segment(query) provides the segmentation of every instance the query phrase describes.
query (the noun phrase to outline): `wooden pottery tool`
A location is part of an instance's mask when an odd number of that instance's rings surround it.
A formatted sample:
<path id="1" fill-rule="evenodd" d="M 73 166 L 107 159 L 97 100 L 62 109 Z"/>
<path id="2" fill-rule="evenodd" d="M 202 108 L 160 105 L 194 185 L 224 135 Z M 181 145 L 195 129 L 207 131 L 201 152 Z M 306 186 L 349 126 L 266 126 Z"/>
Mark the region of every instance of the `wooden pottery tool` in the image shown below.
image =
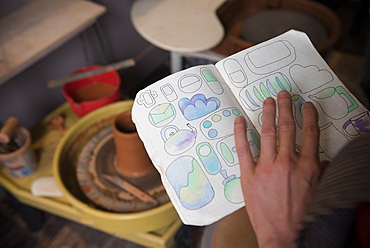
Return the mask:
<path id="1" fill-rule="evenodd" d="M 156 200 L 151 196 L 145 192 L 136 187 L 128 182 L 116 176 L 104 175 L 103 176 L 104 178 L 113 183 L 124 190 L 130 193 L 141 200 L 148 203 L 152 204 L 153 207 L 158 205 L 158 201 Z"/>

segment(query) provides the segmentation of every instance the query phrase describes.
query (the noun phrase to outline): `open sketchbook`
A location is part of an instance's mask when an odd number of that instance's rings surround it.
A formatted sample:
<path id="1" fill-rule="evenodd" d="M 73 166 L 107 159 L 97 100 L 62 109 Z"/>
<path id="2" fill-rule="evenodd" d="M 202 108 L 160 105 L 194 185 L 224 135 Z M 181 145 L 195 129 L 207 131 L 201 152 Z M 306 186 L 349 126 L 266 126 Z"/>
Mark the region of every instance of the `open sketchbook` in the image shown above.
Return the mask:
<path id="1" fill-rule="evenodd" d="M 297 127 L 296 149 L 300 150 L 300 133 L 302 126 L 301 108 L 306 101 L 313 101 L 318 111 L 321 134 L 320 143 L 320 153 L 321 159 L 331 160 L 343 146 L 352 139 L 369 130 L 369 113 L 340 81 L 317 52 L 305 33 L 292 30 L 279 36 L 228 57 L 212 65 L 196 66 L 173 74 L 157 82 L 138 92 L 132 111 L 132 117 L 138 132 L 154 165 L 161 175 L 162 181 L 172 202 L 184 223 L 191 225 L 208 225 L 244 206 L 244 202 L 240 184 L 240 171 L 234 142 L 233 123 L 236 116 L 243 115 L 247 120 L 247 136 L 254 159 L 258 159 L 261 146 L 260 139 L 262 104 L 267 97 L 276 98 L 278 91 L 285 90 L 291 93 Z"/>

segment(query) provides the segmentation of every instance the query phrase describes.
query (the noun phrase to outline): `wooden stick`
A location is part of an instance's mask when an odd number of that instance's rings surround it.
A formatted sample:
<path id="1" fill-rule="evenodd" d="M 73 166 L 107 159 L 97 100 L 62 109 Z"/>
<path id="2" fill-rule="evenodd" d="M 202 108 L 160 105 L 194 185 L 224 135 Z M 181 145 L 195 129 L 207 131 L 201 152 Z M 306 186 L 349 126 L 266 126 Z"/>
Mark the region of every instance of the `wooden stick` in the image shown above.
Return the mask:
<path id="1" fill-rule="evenodd" d="M 84 78 L 93 76 L 99 74 L 115 70 L 116 71 L 121 69 L 130 67 L 135 65 L 135 63 L 136 63 L 134 59 L 128 59 L 119 62 L 104 66 L 97 69 L 79 73 L 56 79 L 51 80 L 47 82 L 48 89 L 49 88 L 51 88 L 63 85 L 65 83 L 78 80 Z"/>
<path id="2" fill-rule="evenodd" d="M 0 142 L 6 144 L 8 144 L 11 140 L 12 137 L 19 127 L 20 123 L 19 119 L 15 117 L 9 117 L 0 131 Z"/>
<path id="3" fill-rule="evenodd" d="M 152 206 L 156 206 L 159 204 L 158 201 L 151 196 L 145 192 L 136 187 L 128 182 L 116 176 L 104 175 L 103 176 L 104 178 L 116 185 L 122 189 L 130 193 L 142 201 L 150 203 Z"/>

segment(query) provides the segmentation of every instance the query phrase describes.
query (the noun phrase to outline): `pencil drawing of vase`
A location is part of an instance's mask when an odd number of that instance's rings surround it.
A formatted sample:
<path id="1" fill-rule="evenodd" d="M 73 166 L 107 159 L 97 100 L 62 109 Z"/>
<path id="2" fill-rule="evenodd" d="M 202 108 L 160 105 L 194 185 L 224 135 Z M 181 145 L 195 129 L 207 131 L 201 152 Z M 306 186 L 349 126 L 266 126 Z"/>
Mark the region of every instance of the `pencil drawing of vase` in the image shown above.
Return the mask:
<path id="1" fill-rule="evenodd" d="M 152 171 L 154 167 L 146 151 L 143 143 L 139 137 L 135 125 L 132 121 L 131 116 L 131 111 L 125 111 L 116 116 L 114 120 L 112 125 L 114 141 L 116 149 L 117 156 L 115 165 L 118 171 L 123 174 L 130 177 L 139 177 L 143 176 Z"/>
<path id="2" fill-rule="evenodd" d="M 308 96 L 311 100 L 315 101 L 321 108 L 326 115 L 333 119 L 339 120 L 358 107 L 358 105 L 352 96 L 342 87 L 338 86 L 339 87 L 329 87 L 324 89 L 313 95 Z"/>

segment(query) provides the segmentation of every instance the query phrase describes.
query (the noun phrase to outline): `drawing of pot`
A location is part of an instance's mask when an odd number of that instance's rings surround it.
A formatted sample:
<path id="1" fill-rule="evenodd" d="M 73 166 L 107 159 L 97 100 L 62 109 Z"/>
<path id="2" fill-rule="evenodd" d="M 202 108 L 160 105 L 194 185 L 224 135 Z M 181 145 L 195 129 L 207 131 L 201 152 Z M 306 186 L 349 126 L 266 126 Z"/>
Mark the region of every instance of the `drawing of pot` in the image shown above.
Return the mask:
<path id="1" fill-rule="evenodd" d="M 313 95 L 309 95 L 308 97 L 319 104 L 323 111 L 326 115 L 333 119 L 340 119 L 346 116 L 350 112 L 359 107 L 358 105 L 351 95 L 342 87 L 338 86 L 339 87 L 329 87 Z"/>
<path id="2" fill-rule="evenodd" d="M 189 130 L 179 130 L 177 126 L 171 125 L 164 127 L 161 131 L 161 135 L 163 142 L 164 140 L 165 148 L 166 152 L 170 154 L 171 155 L 178 155 L 188 150 L 195 144 L 197 133 L 196 129 L 189 124 L 186 125 L 191 129 Z"/>
<path id="3" fill-rule="evenodd" d="M 365 112 L 359 114 L 351 118 L 343 124 L 343 130 L 347 135 L 351 136 L 355 136 L 368 132 L 370 132 L 370 116 L 369 112 L 365 111 Z"/>
<path id="4" fill-rule="evenodd" d="M 224 186 L 224 193 L 225 197 L 229 202 L 237 204 L 243 202 L 244 200 L 241 187 L 240 177 L 236 177 L 236 175 L 235 175 L 228 176 L 226 171 L 224 170 L 223 170 L 219 172 L 224 178 L 223 182 L 222 182 Z"/>

